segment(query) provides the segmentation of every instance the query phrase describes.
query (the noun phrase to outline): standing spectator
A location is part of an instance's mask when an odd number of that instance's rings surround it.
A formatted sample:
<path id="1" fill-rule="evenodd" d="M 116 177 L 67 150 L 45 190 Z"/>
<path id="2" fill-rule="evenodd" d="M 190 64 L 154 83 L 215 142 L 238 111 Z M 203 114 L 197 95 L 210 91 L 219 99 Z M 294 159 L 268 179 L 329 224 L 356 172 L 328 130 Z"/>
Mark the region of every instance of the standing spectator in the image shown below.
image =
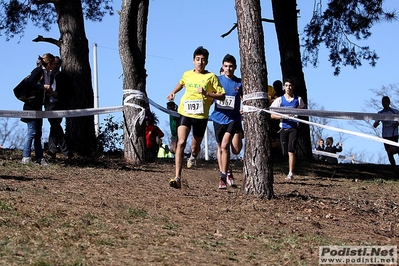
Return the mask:
<path id="1" fill-rule="evenodd" d="M 272 104 L 274 100 L 278 98 L 278 96 L 273 86 L 269 85 L 268 86 L 268 95 L 269 105 L 271 105 Z"/>
<path id="2" fill-rule="evenodd" d="M 279 146 L 278 141 L 279 133 L 279 121 L 277 120 L 270 120 L 269 122 L 271 134 L 270 133 L 271 137 L 272 148 L 278 147 Z M 279 97 L 276 92 L 273 86 L 269 85 L 268 86 L 268 95 L 269 107 L 274 101 L 274 100 L 278 98 Z"/>
<path id="3" fill-rule="evenodd" d="M 186 90 L 180 101 L 178 112 L 181 115 L 178 130 L 178 140 L 176 148 L 175 161 L 175 177 L 169 181 L 170 186 L 176 188 L 181 188 L 181 176 L 184 151 L 188 136 L 192 127 L 193 133 L 193 137 L 191 147 L 191 155 L 187 162 L 187 167 L 190 168 L 195 164 L 197 155 L 199 154 L 201 143 L 207 127 L 210 107 L 214 100 L 225 100 L 225 92 L 216 75 L 204 69 L 208 63 L 209 53 L 206 49 L 201 46 L 193 52 L 193 58 L 194 70 L 189 70 L 184 73 L 181 79 L 172 92 L 167 97 L 168 100 L 173 101 L 176 94 L 184 88 L 185 86 Z"/>
<path id="4" fill-rule="evenodd" d="M 282 82 L 279 80 L 275 80 L 273 83 L 273 87 L 276 92 L 277 96 L 279 97 L 283 95 L 284 94 L 283 85 L 282 87 Z"/>
<path id="5" fill-rule="evenodd" d="M 334 146 L 333 145 L 333 139 L 332 137 L 328 137 L 326 140 L 326 146 L 324 150 L 326 152 L 335 154 L 338 152 L 342 152 L 342 144 L 343 143 L 339 142 Z M 334 164 L 338 164 L 338 159 L 334 157 L 325 156 L 325 160 L 327 163 Z"/>
<path id="6" fill-rule="evenodd" d="M 26 85 L 28 89 L 34 91 L 35 97 L 24 103 L 23 110 L 29 110 L 42 111 L 42 107 L 47 97 L 53 94 L 52 84 L 54 79 L 51 72 L 54 67 L 54 56 L 50 53 L 45 53 L 42 57 L 38 56 L 37 67 L 31 72 Z M 49 165 L 43 157 L 43 150 L 41 141 L 43 120 L 42 118 L 37 119 L 27 118 L 22 118 L 21 121 L 26 123 L 28 128 L 24 144 L 22 163 L 27 164 L 32 162 L 31 155 L 32 142 L 34 144 L 35 155 L 36 163 L 43 166 Z"/>
<path id="7" fill-rule="evenodd" d="M 319 151 L 324 151 L 325 148 L 324 141 L 323 139 L 319 139 L 317 143 L 317 145 L 316 150 Z M 324 163 L 325 159 L 325 156 L 318 154 L 315 156 L 318 161 L 323 161 Z"/>
<path id="8" fill-rule="evenodd" d="M 285 118 L 279 115 L 275 114 L 271 114 L 272 119 L 281 119 L 280 143 L 281 141 L 282 152 L 285 157 L 288 152 L 288 158 L 289 172 L 286 178 L 288 181 L 294 177 L 294 171 L 296 160 L 295 152 L 297 137 L 297 132 L 298 122 L 294 120 Z M 274 101 L 271 107 L 298 108 L 305 108 L 305 105 L 301 97 L 294 95 L 294 90 L 295 86 L 292 80 L 288 78 L 284 78 L 284 86 L 285 94 Z"/>
<path id="9" fill-rule="evenodd" d="M 219 73 L 220 71 L 220 76 L 224 75 L 224 70 L 223 66 L 221 67 Z"/>
<path id="10" fill-rule="evenodd" d="M 156 114 L 152 113 L 146 117 L 146 125 L 145 129 L 146 137 L 146 149 L 147 161 L 150 162 L 154 162 L 157 157 L 160 145 L 161 143 L 162 145 L 162 140 L 161 140 L 164 135 L 164 134 L 160 128 L 156 125 L 155 120 L 155 115 Z"/>
<path id="11" fill-rule="evenodd" d="M 170 114 L 169 116 L 169 120 L 171 136 L 170 152 L 173 154 L 175 154 L 178 137 L 177 130 L 179 123 L 180 117 L 177 117 Z M 167 109 L 173 111 L 177 111 L 178 106 L 173 101 L 169 101 L 167 104 Z"/>
<path id="12" fill-rule="evenodd" d="M 54 81 L 52 87 L 54 91 L 52 95 L 49 96 L 45 104 L 45 111 L 62 110 L 66 110 L 69 108 L 73 90 L 73 85 L 71 77 L 67 74 L 59 70 L 62 64 L 62 60 L 57 56 L 55 56 L 54 64 L 54 68 L 52 72 L 54 76 Z M 53 159 L 57 158 L 55 157 L 59 147 L 63 154 L 65 159 L 69 159 L 73 156 L 68 147 L 63 129 L 61 125 L 62 117 L 60 118 L 47 118 L 50 124 L 49 143 L 49 147 L 47 153 Z"/>
<path id="13" fill-rule="evenodd" d="M 243 94 L 242 88 L 241 79 L 235 76 L 234 73 L 237 67 L 235 57 L 227 53 L 222 62 L 223 74 L 218 77 L 221 84 L 225 90 L 226 95 L 224 101 L 216 100 L 215 108 L 210 117 L 213 122 L 215 135 L 218 146 L 217 156 L 220 173 L 219 189 L 227 189 L 226 183 L 233 187 L 236 187 L 230 164 L 230 148 L 233 154 L 240 154 L 242 147 L 243 128 L 242 130 L 240 107 L 241 107 L 241 98 Z"/>
<path id="14" fill-rule="evenodd" d="M 399 123 L 397 121 L 380 121 L 378 120 L 373 123 L 374 128 L 375 128 L 382 122 L 382 138 L 385 139 L 390 140 L 394 142 L 398 142 L 398 127 Z M 398 110 L 390 107 L 390 98 L 387 96 L 383 96 L 382 99 L 382 103 L 383 109 L 378 112 L 380 114 L 399 114 Z M 394 146 L 384 143 L 384 147 L 387 153 L 389 161 L 394 171 L 396 171 L 396 163 L 394 157 L 394 152 L 389 149 Z"/>

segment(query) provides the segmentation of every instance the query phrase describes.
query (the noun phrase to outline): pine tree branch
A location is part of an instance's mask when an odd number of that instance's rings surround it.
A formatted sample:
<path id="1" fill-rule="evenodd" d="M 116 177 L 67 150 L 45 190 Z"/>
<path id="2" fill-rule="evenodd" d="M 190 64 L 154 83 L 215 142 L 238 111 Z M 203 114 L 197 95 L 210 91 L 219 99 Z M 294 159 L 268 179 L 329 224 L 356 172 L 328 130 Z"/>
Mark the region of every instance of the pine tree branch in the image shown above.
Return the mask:
<path id="1" fill-rule="evenodd" d="M 237 23 L 234 23 L 233 27 L 227 32 L 221 35 L 222 39 L 223 38 L 227 36 L 236 28 L 237 28 Z M 271 19 L 261 18 L 261 21 L 270 23 L 274 23 L 274 20 Z"/>
<path id="2" fill-rule="evenodd" d="M 34 42 L 46 42 L 51 43 L 57 46 L 58 47 L 60 47 L 60 41 L 53 38 L 47 38 L 40 35 L 37 35 L 39 36 L 32 40 Z"/>

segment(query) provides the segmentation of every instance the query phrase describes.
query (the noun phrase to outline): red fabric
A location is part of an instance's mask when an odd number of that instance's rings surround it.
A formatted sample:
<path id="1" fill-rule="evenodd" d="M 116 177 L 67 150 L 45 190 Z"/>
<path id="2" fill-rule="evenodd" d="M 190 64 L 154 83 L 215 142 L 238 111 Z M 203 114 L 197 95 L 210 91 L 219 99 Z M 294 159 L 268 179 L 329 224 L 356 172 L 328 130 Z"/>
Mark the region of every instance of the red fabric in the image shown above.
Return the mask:
<path id="1" fill-rule="evenodd" d="M 152 148 L 157 145 L 156 141 L 156 137 L 162 138 L 164 135 L 164 134 L 157 126 L 153 125 L 150 125 L 146 126 L 146 148 Z"/>

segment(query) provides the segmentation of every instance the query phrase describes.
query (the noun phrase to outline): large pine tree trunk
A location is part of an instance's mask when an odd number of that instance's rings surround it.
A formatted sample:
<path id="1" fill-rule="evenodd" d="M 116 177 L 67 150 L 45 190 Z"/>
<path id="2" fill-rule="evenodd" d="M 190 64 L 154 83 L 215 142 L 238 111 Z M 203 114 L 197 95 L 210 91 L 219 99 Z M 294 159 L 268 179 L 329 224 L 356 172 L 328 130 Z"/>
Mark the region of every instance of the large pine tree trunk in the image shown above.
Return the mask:
<path id="1" fill-rule="evenodd" d="M 236 10 L 238 22 L 238 34 L 240 50 L 242 83 L 243 86 L 244 98 L 252 93 L 263 93 L 267 95 L 267 71 L 265 59 L 264 38 L 261 16 L 260 0 L 236 0 Z M 273 195 L 273 167 L 271 157 L 270 132 L 269 129 L 269 116 L 264 112 L 247 112 L 244 116 L 245 138 L 244 171 L 244 184 L 243 189 L 245 194 L 252 194 L 261 197 L 267 196 L 270 200 Z M 268 106 L 268 102 L 267 98 L 245 101 L 244 104 L 262 109 L 264 109 Z"/>
<path id="2" fill-rule="evenodd" d="M 58 18 L 58 24 L 60 32 L 60 55 L 63 60 L 63 71 L 69 74 L 73 79 L 74 86 L 71 92 L 73 95 L 71 105 L 73 109 L 92 108 L 94 104 L 91 77 L 91 70 L 89 62 L 89 56 L 88 41 L 86 37 L 82 9 L 82 4 L 80 0 L 64 0 L 54 2 Z M 82 154 L 87 154 L 93 152 L 96 146 L 96 138 L 94 128 L 94 116 L 66 118 L 66 134 L 70 141 L 73 150 Z"/>
<path id="3" fill-rule="evenodd" d="M 120 17 L 119 40 L 119 51 L 122 64 L 124 79 L 123 83 L 124 97 L 124 155 L 126 160 L 134 165 L 140 165 L 145 163 L 145 128 L 143 120 L 144 110 L 146 103 L 146 72 L 145 67 L 146 45 L 146 35 L 148 15 L 149 0 L 136 0 L 138 1 L 123 0 Z"/>
<path id="4" fill-rule="evenodd" d="M 300 49 L 300 44 L 298 32 L 297 15 L 298 17 L 296 0 L 287 0 L 283 1 L 279 0 L 272 0 L 273 14 L 279 47 L 282 73 L 283 78 L 291 78 L 296 84 L 294 93 L 302 97 L 306 104 L 308 103 L 307 91 L 302 68 Z M 298 140 L 297 151 L 296 151 L 298 158 L 312 159 L 309 125 L 301 123 L 298 129 Z M 300 117 L 303 119 L 308 120 L 308 117 Z"/>

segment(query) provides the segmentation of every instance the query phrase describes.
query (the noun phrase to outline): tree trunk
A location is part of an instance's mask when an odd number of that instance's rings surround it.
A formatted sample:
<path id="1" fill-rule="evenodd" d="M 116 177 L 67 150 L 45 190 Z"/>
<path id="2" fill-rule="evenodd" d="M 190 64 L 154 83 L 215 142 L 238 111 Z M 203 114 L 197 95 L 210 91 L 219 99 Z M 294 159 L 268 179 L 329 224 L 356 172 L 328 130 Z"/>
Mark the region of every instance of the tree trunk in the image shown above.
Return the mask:
<path id="1" fill-rule="evenodd" d="M 302 64 L 300 50 L 300 44 L 298 32 L 297 15 L 298 17 L 296 0 L 287 0 L 283 1 L 279 0 L 272 0 L 273 13 L 275 25 L 279 47 L 282 73 L 283 78 L 291 78 L 295 83 L 295 89 L 294 94 L 301 96 L 306 104 L 308 103 L 307 91 L 304 76 L 302 69 Z M 312 159 L 309 125 L 301 123 L 298 129 L 297 158 Z M 308 120 L 308 117 L 300 117 L 301 119 Z"/>
<path id="2" fill-rule="evenodd" d="M 146 35 L 148 15 L 149 0 L 136 0 L 138 1 L 123 0 L 120 17 L 119 40 L 119 51 L 122 64 L 124 78 L 123 82 L 124 100 L 124 155 L 126 160 L 134 165 L 140 165 L 145 163 L 145 129 L 144 122 L 145 108 L 147 104 L 146 89 L 146 72 L 145 67 L 146 45 Z"/>
<path id="3" fill-rule="evenodd" d="M 238 24 L 238 35 L 240 51 L 242 82 L 244 97 L 252 93 L 259 93 L 267 95 L 267 71 L 265 59 L 264 38 L 261 16 L 260 0 L 236 0 L 236 9 Z M 244 170 L 244 183 L 243 190 L 245 194 L 252 194 L 261 197 L 267 196 L 270 200 L 273 195 L 273 167 L 271 157 L 271 150 L 269 124 L 269 115 L 265 112 L 246 112 L 244 115 L 245 139 Z M 268 106 L 268 100 L 266 96 L 261 99 L 248 100 L 243 103 L 249 106 L 264 109 Z"/>
<path id="4" fill-rule="evenodd" d="M 82 4 L 80 0 L 64 0 L 62 1 L 54 1 L 54 3 L 58 18 L 58 23 L 60 34 L 60 56 L 63 60 L 63 71 L 73 77 L 73 88 L 71 88 L 73 96 L 71 104 L 72 109 L 89 108 L 93 108 L 94 103 L 91 76 L 91 70 L 89 62 L 89 56 L 88 41 L 86 37 L 82 9 Z M 96 138 L 94 128 L 94 116 L 88 116 L 86 117 L 75 117 L 66 119 L 66 134 L 69 140 L 73 150 L 81 154 L 88 154 L 94 151 L 96 144 Z"/>

